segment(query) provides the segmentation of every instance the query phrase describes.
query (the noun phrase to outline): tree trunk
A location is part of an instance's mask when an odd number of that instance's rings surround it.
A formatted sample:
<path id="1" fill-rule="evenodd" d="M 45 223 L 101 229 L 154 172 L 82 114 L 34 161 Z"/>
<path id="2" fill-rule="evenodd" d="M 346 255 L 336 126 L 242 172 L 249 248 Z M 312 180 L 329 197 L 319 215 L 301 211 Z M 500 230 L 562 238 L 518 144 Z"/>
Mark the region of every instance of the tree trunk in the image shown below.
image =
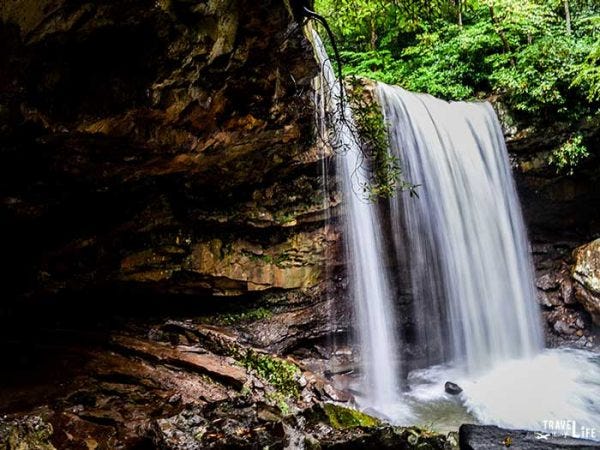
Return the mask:
<path id="1" fill-rule="evenodd" d="M 375 19 L 371 18 L 370 24 L 371 32 L 371 40 L 370 42 L 371 50 L 376 50 L 377 48 L 377 37 Z"/>
<path id="2" fill-rule="evenodd" d="M 567 33 L 570 35 L 572 32 L 570 8 L 569 0 L 564 0 L 565 17 Z"/>

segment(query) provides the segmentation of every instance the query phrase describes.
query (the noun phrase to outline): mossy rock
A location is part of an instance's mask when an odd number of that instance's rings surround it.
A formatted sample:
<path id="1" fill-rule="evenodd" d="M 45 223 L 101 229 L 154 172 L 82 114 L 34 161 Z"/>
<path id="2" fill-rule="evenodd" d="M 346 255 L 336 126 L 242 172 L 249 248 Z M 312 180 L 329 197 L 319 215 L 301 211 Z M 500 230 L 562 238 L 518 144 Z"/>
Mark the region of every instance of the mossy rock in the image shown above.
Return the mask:
<path id="1" fill-rule="evenodd" d="M 361 427 L 367 428 L 380 426 L 381 422 L 375 418 L 359 411 L 334 404 L 327 403 L 323 405 L 323 410 L 330 426 L 339 430 Z"/>
<path id="2" fill-rule="evenodd" d="M 44 421 L 39 416 L 30 416 L 9 421 L 0 419 L 0 450 L 56 450 L 54 446 L 50 443 L 50 438 L 53 432 L 52 426 Z"/>
<path id="3" fill-rule="evenodd" d="M 258 376 L 264 381 L 273 387 L 282 399 L 298 398 L 300 394 L 300 387 L 298 383 L 298 379 L 300 375 L 300 369 L 294 364 L 288 361 L 266 354 L 258 353 L 251 350 L 240 360 L 241 364 L 249 370 L 255 371 Z"/>

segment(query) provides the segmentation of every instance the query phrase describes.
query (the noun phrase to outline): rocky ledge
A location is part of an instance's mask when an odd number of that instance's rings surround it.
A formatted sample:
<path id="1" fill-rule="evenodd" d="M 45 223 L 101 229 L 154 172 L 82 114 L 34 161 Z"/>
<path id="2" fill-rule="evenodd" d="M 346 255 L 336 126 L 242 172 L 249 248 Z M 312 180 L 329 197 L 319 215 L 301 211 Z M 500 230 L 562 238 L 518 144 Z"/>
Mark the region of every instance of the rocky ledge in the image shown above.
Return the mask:
<path id="1" fill-rule="evenodd" d="M 3 354 L 10 358 L 10 352 L 19 353 L 21 360 L 19 366 L 0 374 L 0 408 L 5 414 L 0 421 L 0 450 L 102 449 L 186 449 L 263 448 L 352 449 L 412 448 L 451 449 L 452 438 L 416 428 L 395 428 L 355 410 L 351 396 L 336 389 L 325 375 L 311 371 L 304 362 L 293 357 L 284 358 L 252 346 L 245 338 L 239 323 L 234 326 L 220 326 L 189 320 L 141 324 L 138 319 L 133 325 L 115 329 L 108 335 L 94 334 L 87 330 L 57 332 L 35 337 L 31 348 L 24 348 L 22 344 L 2 343 Z M 230 316 L 222 320 L 234 321 Z"/>
<path id="2" fill-rule="evenodd" d="M 335 254 L 337 232 L 323 227 L 327 209 L 340 202 L 334 191 L 327 199 L 323 197 L 321 164 L 314 131 L 314 109 L 311 83 L 318 70 L 310 44 L 293 12 L 296 1 L 272 0 L 262 2 L 215 0 L 197 3 L 180 0 L 167 1 L 85 2 L 70 0 L 19 0 L 0 3 L 0 35 L 5 46 L 0 58 L 2 89 L 0 96 L 0 165 L 1 169 L 0 216 L 5 229 L 1 242 L 11 269 L 4 271 L 4 309 L 11 300 L 38 299 L 83 289 L 124 289 L 147 293 L 195 295 L 200 298 L 247 295 L 259 291 L 300 290 L 317 286 L 323 278 L 322 259 Z"/>

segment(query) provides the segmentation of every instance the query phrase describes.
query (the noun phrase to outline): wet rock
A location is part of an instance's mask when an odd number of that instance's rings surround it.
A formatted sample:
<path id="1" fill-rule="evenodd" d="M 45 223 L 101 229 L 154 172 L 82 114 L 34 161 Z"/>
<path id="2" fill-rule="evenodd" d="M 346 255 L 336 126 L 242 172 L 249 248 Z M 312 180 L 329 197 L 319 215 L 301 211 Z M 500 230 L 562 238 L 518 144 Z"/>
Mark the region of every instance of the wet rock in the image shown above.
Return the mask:
<path id="1" fill-rule="evenodd" d="M 574 293 L 574 288 L 572 280 L 570 278 L 564 278 L 561 282 L 560 291 L 561 297 L 563 301 L 566 305 L 572 305 L 577 303 Z"/>
<path id="2" fill-rule="evenodd" d="M 460 394 L 463 390 L 460 386 L 455 383 L 448 381 L 447 381 L 444 386 L 445 392 L 451 395 L 456 395 Z"/>
<path id="3" fill-rule="evenodd" d="M 571 325 L 566 323 L 566 322 L 559 320 L 553 324 L 553 328 L 557 333 L 562 334 L 571 335 L 576 332 L 576 328 Z"/>
<path id="4" fill-rule="evenodd" d="M 539 277 L 536 281 L 536 286 L 540 289 L 546 291 L 556 289 L 558 286 L 558 282 L 555 277 L 553 273 L 547 273 Z"/>
<path id="5" fill-rule="evenodd" d="M 305 448 L 318 449 L 378 449 L 411 448 L 446 449 L 446 437 L 416 428 L 393 427 L 381 425 L 380 421 L 358 411 L 329 404 L 313 407 L 292 415 L 284 416 L 271 409 L 267 412 L 259 405 L 251 405 L 232 402 L 224 402 L 218 405 L 202 409 L 186 410 L 171 418 L 157 421 L 150 431 L 154 444 L 160 448 L 177 450 L 182 449 L 194 450 L 220 448 L 244 449 L 249 448 Z"/>
<path id="6" fill-rule="evenodd" d="M 262 321 L 248 324 L 241 327 L 249 336 L 253 345 L 277 352 L 288 352 L 306 343 L 312 343 L 321 336 L 339 334 L 347 332 L 351 319 L 351 308 L 348 302 L 335 300 L 341 296 L 323 296 L 320 287 L 309 290 L 305 290 L 302 295 L 302 303 L 297 304 L 297 295 L 291 293 L 281 298 L 279 304 L 288 305 L 284 308 L 276 308 L 272 316 Z M 335 316 L 335 321 L 329 320 Z"/>
<path id="7" fill-rule="evenodd" d="M 325 384 L 323 389 L 328 398 L 336 402 L 348 402 L 353 399 L 352 395 L 347 392 L 339 390 L 328 384 Z"/>
<path id="8" fill-rule="evenodd" d="M 563 303 L 560 297 L 560 293 L 557 291 L 544 291 L 538 289 L 536 294 L 538 302 L 541 305 L 549 308 L 558 306 Z"/>
<path id="9" fill-rule="evenodd" d="M 182 351 L 163 344 L 146 341 L 123 336 L 113 338 L 113 343 L 126 350 L 143 356 L 162 363 L 181 367 L 204 374 L 239 389 L 245 384 L 248 378 L 246 371 L 241 367 L 223 357 L 210 354 Z"/>
<path id="10" fill-rule="evenodd" d="M 496 450 L 504 448 L 512 448 L 520 450 L 591 450 L 600 448 L 600 442 L 589 441 L 567 437 L 558 437 L 552 436 L 546 433 L 520 430 L 508 430 L 493 426 L 473 425 L 467 424 L 460 427 L 459 434 L 460 450 Z"/>
<path id="11" fill-rule="evenodd" d="M 178 450 L 194 450 L 220 448 L 233 448 L 238 449 L 271 447 L 282 448 L 285 437 L 281 423 L 281 417 L 275 413 L 266 417 L 264 412 L 259 415 L 256 405 L 235 401 L 221 403 L 209 408 L 199 409 L 186 409 L 179 414 L 170 418 L 160 419 L 155 422 L 150 432 L 156 448 Z"/>
<path id="12" fill-rule="evenodd" d="M 54 446 L 51 444 L 50 439 L 53 433 L 53 429 L 51 425 L 47 423 L 39 416 L 27 416 L 13 419 L 0 418 L 0 450 L 56 450 Z"/>
<path id="13" fill-rule="evenodd" d="M 600 238 L 594 241 L 578 248 L 573 253 L 574 263 L 572 269 L 572 276 L 578 283 L 575 288 L 575 297 L 579 302 L 590 314 L 594 322 L 600 326 Z"/>
<path id="14" fill-rule="evenodd" d="M 548 297 L 548 296 L 545 292 L 541 290 L 537 290 L 536 293 L 536 300 L 538 304 L 542 306 L 549 307 L 553 306 L 553 304 Z"/>
<path id="15" fill-rule="evenodd" d="M 554 333 L 565 338 L 570 339 L 577 335 L 578 330 L 589 330 L 589 319 L 586 312 L 581 310 L 575 309 L 563 305 L 552 309 L 551 311 L 544 313 L 546 317 L 547 321 L 550 325 Z"/>

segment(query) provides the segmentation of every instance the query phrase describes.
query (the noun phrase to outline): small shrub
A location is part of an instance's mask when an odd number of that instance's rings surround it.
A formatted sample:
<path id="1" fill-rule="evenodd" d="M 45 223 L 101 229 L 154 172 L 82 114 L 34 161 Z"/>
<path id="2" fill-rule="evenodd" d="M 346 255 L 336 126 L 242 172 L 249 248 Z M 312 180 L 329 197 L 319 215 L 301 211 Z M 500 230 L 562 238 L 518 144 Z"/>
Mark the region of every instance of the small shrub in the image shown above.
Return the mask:
<path id="1" fill-rule="evenodd" d="M 575 134 L 559 147 L 554 150 L 550 156 L 549 161 L 556 169 L 557 173 L 565 173 L 568 175 L 573 175 L 575 169 L 582 161 L 591 155 L 583 142 L 583 138 L 581 134 Z"/>

